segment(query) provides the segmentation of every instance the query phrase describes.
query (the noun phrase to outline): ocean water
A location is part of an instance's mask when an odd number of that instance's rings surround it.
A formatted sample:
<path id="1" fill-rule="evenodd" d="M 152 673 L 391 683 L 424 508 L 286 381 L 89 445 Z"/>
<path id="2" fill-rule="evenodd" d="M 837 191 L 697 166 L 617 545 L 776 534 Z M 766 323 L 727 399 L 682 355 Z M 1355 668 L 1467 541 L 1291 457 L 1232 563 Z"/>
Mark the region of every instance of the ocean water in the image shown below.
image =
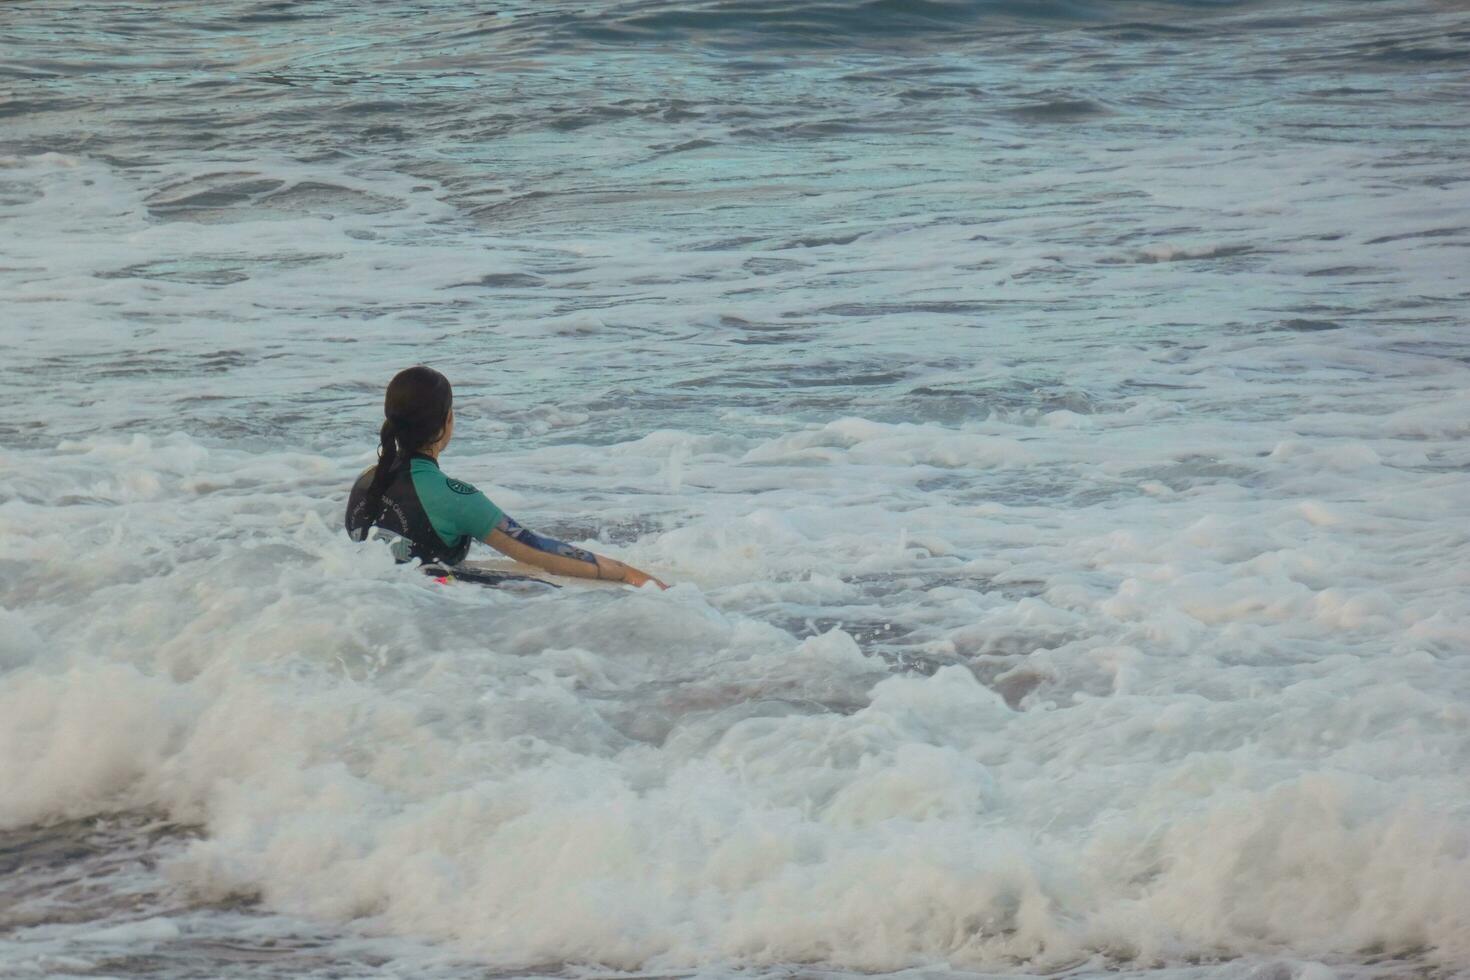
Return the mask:
<path id="1" fill-rule="evenodd" d="M 0 976 L 72 977 L 902 977 L 938 980 L 1012 974 L 1250 980 L 1470 976 L 1470 9 L 1435 0 L 707 0 L 88 3 L 11 0 L 0 13 Z M 386 379 L 419 361 L 450 375 L 459 423 L 444 464 L 529 525 L 634 563 L 676 584 L 663 595 L 596 586 L 533 594 L 434 584 L 340 532 L 346 485 L 371 460 Z"/>

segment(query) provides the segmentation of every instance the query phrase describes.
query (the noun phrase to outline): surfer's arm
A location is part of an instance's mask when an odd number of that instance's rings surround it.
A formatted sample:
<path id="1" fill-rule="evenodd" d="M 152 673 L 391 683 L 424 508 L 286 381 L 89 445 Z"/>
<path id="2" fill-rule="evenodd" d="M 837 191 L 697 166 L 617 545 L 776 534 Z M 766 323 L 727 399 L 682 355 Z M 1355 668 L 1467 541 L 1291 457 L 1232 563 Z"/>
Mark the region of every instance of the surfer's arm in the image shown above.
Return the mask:
<path id="1" fill-rule="evenodd" d="M 668 588 L 662 582 L 633 567 L 620 562 L 539 534 L 522 526 L 508 515 L 504 515 L 484 539 L 487 544 L 514 560 L 537 567 L 556 575 L 621 582 L 638 587 L 651 581 L 661 588 Z"/>

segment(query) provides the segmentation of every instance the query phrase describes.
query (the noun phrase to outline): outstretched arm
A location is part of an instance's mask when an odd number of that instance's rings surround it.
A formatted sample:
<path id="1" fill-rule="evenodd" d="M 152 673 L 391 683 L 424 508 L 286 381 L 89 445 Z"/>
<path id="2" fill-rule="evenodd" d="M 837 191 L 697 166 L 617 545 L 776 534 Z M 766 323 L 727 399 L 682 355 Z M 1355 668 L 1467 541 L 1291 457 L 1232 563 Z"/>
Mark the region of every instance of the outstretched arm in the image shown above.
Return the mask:
<path id="1" fill-rule="evenodd" d="M 504 515 L 484 540 L 490 545 L 509 557 L 558 575 L 615 581 L 640 586 L 651 581 L 663 589 L 668 588 L 664 583 L 631 566 L 542 535 L 522 526 L 508 515 Z"/>

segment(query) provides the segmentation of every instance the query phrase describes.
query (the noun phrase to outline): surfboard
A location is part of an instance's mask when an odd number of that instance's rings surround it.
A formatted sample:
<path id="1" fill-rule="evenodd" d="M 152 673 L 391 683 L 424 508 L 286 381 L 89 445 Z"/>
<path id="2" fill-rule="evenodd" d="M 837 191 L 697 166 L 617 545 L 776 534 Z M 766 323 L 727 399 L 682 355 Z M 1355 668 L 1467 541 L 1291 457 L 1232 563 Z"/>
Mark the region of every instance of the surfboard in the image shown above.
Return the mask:
<path id="1" fill-rule="evenodd" d="M 492 560 L 467 560 L 452 566 L 437 564 L 424 564 L 421 568 L 424 573 L 447 582 L 463 582 L 489 587 L 532 592 L 568 588 L 575 590 L 603 588 L 621 588 L 624 584 L 620 582 L 554 576 L 510 559 Z"/>
<path id="2" fill-rule="evenodd" d="M 453 566 L 426 564 L 422 566 L 422 571 L 442 582 L 464 582 L 488 587 L 535 591 L 562 588 L 558 583 L 516 570 L 524 566 L 487 562 L 465 561 Z"/>

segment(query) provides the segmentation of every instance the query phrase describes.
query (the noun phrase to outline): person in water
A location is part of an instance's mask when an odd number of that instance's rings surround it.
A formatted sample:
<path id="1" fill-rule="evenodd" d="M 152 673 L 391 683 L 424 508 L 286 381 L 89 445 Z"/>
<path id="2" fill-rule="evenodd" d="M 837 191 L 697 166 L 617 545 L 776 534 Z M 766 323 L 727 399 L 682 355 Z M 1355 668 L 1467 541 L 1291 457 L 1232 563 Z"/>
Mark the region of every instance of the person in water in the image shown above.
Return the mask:
<path id="1" fill-rule="evenodd" d="M 397 373 L 388 386 L 385 398 L 385 417 L 380 436 L 379 462 L 361 473 L 350 491 L 346 514 L 347 532 L 356 540 L 365 540 L 374 527 L 391 533 L 396 558 L 451 568 L 465 559 L 472 540 L 483 541 L 511 558 L 557 575 L 622 582 L 639 587 L 650 582 L 667 589 L 664 583 L 631 566 L 533 532 L 510 517 L 473 486 L 446 476 L 439 467 L 439 457 L 455 432 L 451 386 L 445 376 L 428 367 L 416 366 Z"/>

